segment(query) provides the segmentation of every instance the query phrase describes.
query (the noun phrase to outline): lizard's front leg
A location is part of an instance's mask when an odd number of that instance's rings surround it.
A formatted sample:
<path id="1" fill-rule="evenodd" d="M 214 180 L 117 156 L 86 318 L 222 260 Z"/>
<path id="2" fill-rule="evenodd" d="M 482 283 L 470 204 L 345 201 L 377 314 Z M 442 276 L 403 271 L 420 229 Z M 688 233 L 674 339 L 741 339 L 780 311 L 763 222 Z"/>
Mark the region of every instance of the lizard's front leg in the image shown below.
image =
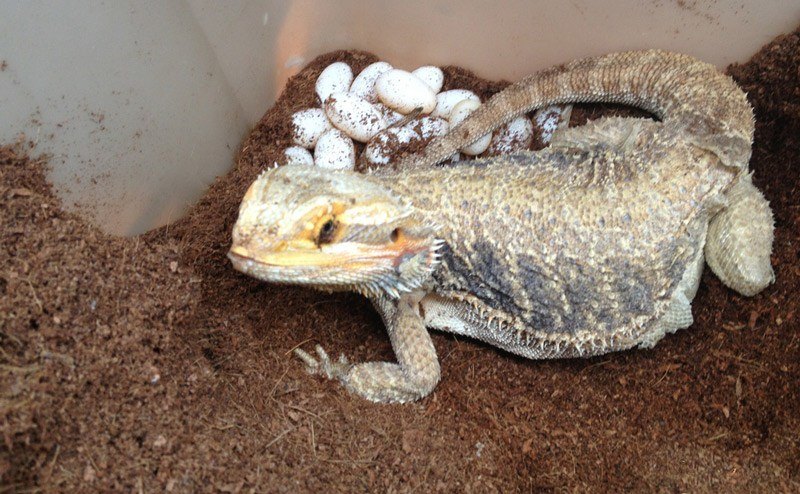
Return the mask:
<path id="1" fill-rule="evenodd" d="M 398 363 L 384 362 L 369 362 L 358 364 L 349 364 L 343 357 L 337 362 L 331 362 L 327 355 L 321 347 L 317 348 L 319 361 L 300 349 L 295 351 L 309 366 L 310 372 L 323 374 L 330 378 L 338 379 L 349 390 L 371 401 L 386 403 L 402 403 L 416 400 L 428 395 L 440 380 L 440 368 L 436 352 L 419 310 L 419 302 L 425 293 L 419 291 L 402 295 L 397 301 L 381 298 L 373 299 L 373 304 L 383 317 Z"/>

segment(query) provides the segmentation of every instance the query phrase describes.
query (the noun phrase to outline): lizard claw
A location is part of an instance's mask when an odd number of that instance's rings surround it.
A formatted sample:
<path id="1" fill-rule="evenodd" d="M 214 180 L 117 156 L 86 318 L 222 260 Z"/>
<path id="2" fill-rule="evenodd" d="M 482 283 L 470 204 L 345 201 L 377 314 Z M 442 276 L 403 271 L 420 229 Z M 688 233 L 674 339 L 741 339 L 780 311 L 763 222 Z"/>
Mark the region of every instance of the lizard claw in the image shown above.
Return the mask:
<path id="1" fill-rule="evenodd" d="M 337 362 L 332 362 L 327 353 L 321 345 L 316 345 L 315 349 L 317 356 L 316 358 L 307 352 L 299 348 L 294 349 L 295 354 L 306 363 L 308 373 L 315 375 L 323 375 L 329 379 L 333 379 L 342 380 L 348 373 L 352 366 L 348 361 L 344 354 L 341 354 Z"/>

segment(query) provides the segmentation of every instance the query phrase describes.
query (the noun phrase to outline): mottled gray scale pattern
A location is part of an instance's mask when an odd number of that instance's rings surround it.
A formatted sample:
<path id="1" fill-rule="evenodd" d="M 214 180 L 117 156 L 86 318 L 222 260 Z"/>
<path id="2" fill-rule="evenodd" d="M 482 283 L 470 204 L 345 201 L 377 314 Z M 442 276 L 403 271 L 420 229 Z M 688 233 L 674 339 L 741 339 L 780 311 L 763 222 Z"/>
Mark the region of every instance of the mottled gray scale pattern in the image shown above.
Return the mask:
<path id="1" fill-rule="evenodd" d="M 538 264 L 538 260 L 531 256 L 523 255 L 518 257 L 518 269 L 522 287 L 526 293 L 530 295 L 532 307 L 527 316 L 532 327 L 540 328 L 544 331 L 554 331 L 562 324 L 563 316 L 556 317 L 556 313 L 552 309 L 561 305 L 560 298 L 559 283 Z"/>
<path id="2" fill-rule="evenodd" d="M 654 301 L 656 297 L 644 276 L 639 272 L 640 270 L 633 266 L 626 260 L 618 260 L 620 261 L 616 268 L 618 274 L 614 286 L 615 292 L 620 295 L 619 300 L 621 306 L 624 312 L 631 314 L 645 314 L 653 310 Z M 667 272 L 671 273 L 685 266 L 683 263 L 674 263 Z"/>
<path id="3" fill-rule="evenodd" d="M 514 286 L 504 274 L 506 267 L 495 255 L 490 244 L 486 242 L 478 242 L 475 246 L 475 256 L 470 257 L 471 268 L 457 255 L 448 246 L 443 254 L 443 263 L 448 269 L 439 271 L 442 273 L 446 272 L 449 278 L 458 279 L 456 283 L 440 280 L 440 285 L 447 290 L 465 291 L 487 301 L 489 305 L 499 310 L 505 310 L 511 313 L 518 311 L 514 304 Z M 441 277 L 434 274 L 437 279 Z"/>
<path id="4" fill-rule="evenodd" d="M 731 173 L 709 163 L 711 157 L 680 141 L 675 132 L 656 122 L 617 125 L 608 141 L 577 151 L 564 141 L 552 149 L 530 155 L 547 159 L 530 159 L 522 166 L 518 155 L 494 158 L 488 166 L 454 168 L 443 178 L 438 167 L 437 182 L 425 176 L 430 171 L 418 170 L 397 176 L 392 185 L 403 196 L 416 197 L 415 209 L 444 225 L 442 237 L 447 243 L 442 264 L 434 273 L 434 289 L 442 293 L 459 293 L 477 297 L 486 309 L 513 322 L 519 331 L 545 335 L 611 335 L 638 320 L 642 332 L 666 310 L 667 304 L 688 265 L 695 241 L 687 225 L 705 214 L 697 206 L 702 197 L 719 192 Z M 605 131 L 606 123 L 600 122 L 581 134 L 574 131 L 567 136 L 575 142 L 590 142 Z M 655 146 L 662 161 L 643 160 L 640 151 Z M 639 155 L 630 152 L 630 142 L 637 143 Z M 502 182 L 491 179 L 503 175 Z"/>
<path id="5" fill-rule="evenodd" d="M 507 270 L 507 267 L 502 260 L 498 258 L 491 243 L 484 241 L 480 241 L 475 244 L 474 248 L 476 253 L 474 266 L 473 264 L 474 277 L 482 281 L 493 297 L 497 299 L 500 306 L 513 304 L 513 297 L 515 288 L 511 282 L 510 278 L 504 274 Z"/>

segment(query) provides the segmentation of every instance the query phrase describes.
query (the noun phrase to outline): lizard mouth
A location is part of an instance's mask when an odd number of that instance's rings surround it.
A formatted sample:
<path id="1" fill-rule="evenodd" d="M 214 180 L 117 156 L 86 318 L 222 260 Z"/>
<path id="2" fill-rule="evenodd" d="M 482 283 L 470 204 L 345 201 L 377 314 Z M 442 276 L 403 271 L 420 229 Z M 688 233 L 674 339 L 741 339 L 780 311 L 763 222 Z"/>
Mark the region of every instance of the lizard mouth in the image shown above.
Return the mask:
<path id="1" fill-rule="evenodd" d="M 296 268 L 300 267 L 327 268 L 345 268 L 358 269 L 377 264 L 384 265 L 397 265 L 405 258 L 416 255 L 430 247 L 425 240 L 397 233 L 390 242 L 382 243 L 338 242 L 330 244 L 319 245 L 307 240 L 283 241 L 272 244 L 267 247 L 250 243 L 234 243 L 229 250 L 228 257 L 235 264 L 250 263 L 273 268 Z"/>
<path id="2" fill-rule="evenodd" d="M 403 239 L 397 242 L 377 245 L 348 242 L 330 245 L 296 248 L 268 249 L 253 249 L 247 245 L 233 245 L 227 255 L 235 269 L 263 281 L 284 284 L 308 285 L 333 289 L 354 289 L 363 293 L 377 293 L 380 289 L 395 295 L 401 291 L 407 291 L 418 286 L 422 279 L 434 268 L 438 261 L 435 251 L 423 242 Z"/>
<path id="3" fill-rule="evenodd" d="M 274 283 L 319 286 L 338 284 L 336 280 L 347 279 L 359 279 L 371 272 L 363 266 L 359 269 L 340 258 L 334 259 L 330 255 L 308 252 L 283 252 L 260 254 L 256 255 L 241 247 L 233 246 L 227 256 L 236 270 L 263 281 Z M 370 265 L 374 269 L 375 262 Z"/>
<path id="4" fill-rule="evenodd" d="M 371 280 L 380 273 L 395 272 L 404 260 L 421 252 L 425 247 L 407 242 L 380 245 L 345 243 L 307 248 L 263 251 L 254 251 L 245 246 L 233 245 L 228 253 L 228 257 L 236 270 L 269 282 L 308 284 L 319 283 L 323 284 L 336 283 L 343 279 L 354 280 Z"/>
<path id="5" fill-rule="evenodd" d="M 310 249 L 263 252 L 254 252 L 242 246 L 233 246 L 228 253 L 228 258 L 233 262 L 234 266 L 245 264 L 258 265 L 273 268 L 343 268 L 350 267 L 354 269 L 361 264 L 374 264 L 383 261 L 390 261 L 403 255 L 405 249 L 387 248 L 383 246 L 352 244 L 338 244 L 340 245 Z"/>

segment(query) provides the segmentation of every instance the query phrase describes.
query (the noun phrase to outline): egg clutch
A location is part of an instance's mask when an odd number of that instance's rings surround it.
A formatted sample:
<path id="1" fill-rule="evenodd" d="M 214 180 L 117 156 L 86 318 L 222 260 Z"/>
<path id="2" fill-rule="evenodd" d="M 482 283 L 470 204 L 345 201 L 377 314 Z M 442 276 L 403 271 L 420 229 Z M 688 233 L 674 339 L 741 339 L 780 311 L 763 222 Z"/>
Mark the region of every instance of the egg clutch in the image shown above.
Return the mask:
<path id="1" fill-rule="evenodd" d="M 434 138 L 445 134 L 481 105 L 481 100 L 474 92 L 464 89 L 441 91 L 445 77 L 441 69 L 434 66 L 422 66 L 411 72 L 395 68 L 384 60 L 368 65 L 355 77 L 350 66 L 343 62 L 335 62 L 324 69 L 316 79 L 315 89 L 321 107 L 301 110 L 292 115 L 292 146 L 284 150 L 284 163 L 306 164 L 334 170 L 353 170 L 356 165 L 356 149 L 354 141 L 364 144 L 362 159 L 367 166 L 379 166 L 392 162 L 408 148 L 418 149 Z M 507 154 L 530 148 L 535 128 L 539 131 L 542 142 L 548 143 L 555 129 L 569 122 L 569 108 L 549 107 L 537 111 L 533 120 L 520 116 L 459 151 L 468 156 Z M 452 159 L 461 159 L 457 152 Z"/>

